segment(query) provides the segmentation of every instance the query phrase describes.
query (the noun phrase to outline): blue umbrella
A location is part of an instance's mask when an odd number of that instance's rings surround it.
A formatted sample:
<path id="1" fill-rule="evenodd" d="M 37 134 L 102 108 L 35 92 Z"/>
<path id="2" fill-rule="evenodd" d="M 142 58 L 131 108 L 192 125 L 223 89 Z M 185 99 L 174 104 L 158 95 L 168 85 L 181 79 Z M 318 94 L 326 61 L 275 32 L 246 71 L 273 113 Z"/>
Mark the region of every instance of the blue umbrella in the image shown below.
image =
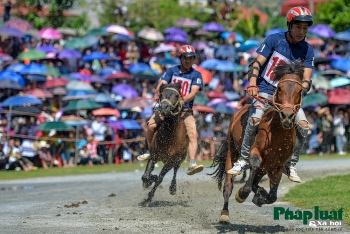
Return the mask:
<path id="1" fill-rule="evenodd" d="M 134 38 L 127 35 L 115 34 L 117 35 L 113 35 L 111 39 L 114 41 L 127 41 L 134 40 Z"/>
<path id="2" fill-rule="evenodd" d="M 209 23 L 208 23 L 204 25 L 203 25 L 202 29 L 207 31 L 220 32 L 224 32 L 225 30 L 225 28 L 221 25 L 217 23 L 213 22 Z"/>
<path id="3" fill-rule="evenodd" d="M 274 28 L 272 29 L 271 29 L 265 32 L 265 36 L 270 36 L 270 35 L 282 32 L 284 32 L 287 30 L 279 28 Z"/>
<path id="4" fill-rule="evenodd" d="M 8 98 L 1 103 L 2 108 L 3 107 L 16 106 L 33 105 L 37 105 L 42 104 L 42 101 L 39 99 L 31 95 L 16 95 L 18 96 L 13 96 Z"/>
<path id="5" fill-rule="evenodd" d="M 93 52 L 90 54 L 86 55 L 82 57 L 82 60 L 87 61 L 92 61 L 96 59 L 97 60 L 107 59 L 111 58 L 107 55 L 103 53 L 97 52 Z"/>
<path id="6" fill-rule="evenodd" d="M 47 76 L 43 75 L 29 74 L 31 75 L 27 75 L 26 78 L 31 81 L 37 81 L 44 82 L 46 81 L 46 77 Z"/>
<path id="7" fill-rule="evenodd" d="M 241 98 L 241 96 L 235 92 L 231 91 L 225 91 L 224 94 L 227 99 L 231 101 L 232 100 L 237 100 Z"/>
<path id="8" fill-rule="evenodd" d="M 188 43 L 190 42 L 188 38 L 187 37 L 187 36 L 180 34 L 169 34 L 171 35 L 167 35 L 165 38 L 166 41 L 179 42 L 184 43 Z"/>
<path id="9" fill-rule="evenodd" d="M 135 74 L 142 72 L 142 71 L 150 69 L 150 66 L 144 63 L 133 63 L 135 64 L 131 64 L 129 68 L 130 73 Z"/>
<path id="10" fill-rule="evenodd" d="M 340 32 L 335 34 L 334 39 L 348 41 L 350 41 L 350 31 L 343 31 L 345 32 Z"/>
<path id="11" fill-rule="evenodd" d="M 234 58 L 236 55 L 236 51 L 234 47 L 229 45 L 222 45 L 224 46 L 220 46 L 215 53 L 215 54 L 217 57 L 221 57 Z"/>
<path id="12" fill-rule="evenodd" d="M 107 93 L 99 93 L 95 96 L 94 100 L 95 102 L 102 103 L 115 103 L 115 101 L 112 97 L 111 99 L 111 96 L 106 94 Z"/>
<path id="13" fill-rule="evenodd" d="M 10 80 L 18 83 L 22 86 L 25 86 L 25 82 L 24 78 L 20 75 L 16 73 L 8 71 L 5 70 L 5 71 L 0 72 L 0 80 Z"/>
<path id="14" fill-rule="evenodd" d="M 254 40 L 249 40 L 245 41 L 240 47 L 239 50 L 242 51 L 246 51 L 255 47 L 259 46 L 261 44 L 258 41 Z"/>
<path id="15" fill-rule="evenodd" d="M 15 72 L 20 73 L 21 71 L 26 65 L 22 63 L 14 63 L 16 64 L 12 64 L 7 67 L 6 70 L 7 71 Z"/>
<path id="16" fill-rule="evenodd" d="M 236 110 L 226 105 L 222 104 L 215 104 L 211 106 L 213 108 L 217 111 L 215 112 L 227 114 L 231 114 L 231 115 L 235 113 L 236 111 Z"/>
<path id="17" fill-rule="evenodd" d="M 113 74 L 119 72 L 120 72 L 120 70 L 116 68 L 112 67 L 103 67 L 105 68 L 101 68 L 98 72 L 97 70 L 96 74 L 102 76 L 107 76 L 111 74 Z"/>
<path id="18" fill-rule="evenodd" d="M 61 50 L 58 54 L 58 58 L 63 59 L 77 58 L 81 58 L 82 56 L 82 55 L 79 51 L 75 50 L 65 49 L 63 50 Z"/>
<path id="19" fill-rule="evenodd" d="M 220 60 L 213 58 L 209 59 L 208 59 L 204 61 L 200 64 L 200 68 L 201 67 L 212 70 L 216 68 L 215 67 L 220 63 Z"/>
<path id="20" fill-rule="evenodd" d="M 164 59 L 160 59 L 158 63 L 158 64 L 163 65 L 177 65 L 181 64 L 177 61 L 173 59 L 172 59 L 162 58 Z"/>
<path id="21" fill-rule="evenodd" d="M 330 85 L 335 88 L 348 85 L 350 84 L 350 79 L 346 77 L 338 77 L 336 78 L 335 78 L 330 81 Z"/>
<path id="22" fill-rule="evenodd" d="M 11 89 L 22 90 L 23 88 L 20 84 L 14 81 L 10 80 L 0 80 L 0 89 Z"/>
<path id="23" fill-rule="evenodd" d="M 47 73 L 48 71 L 46 67 L 44 65 L 40 64 L 31 63 L 31 64 L 24 66 L 22 70 L 21 69 L 20 74 L 24 75 L 31 74 L 35 74 L 39 75 L 41 74 L 43 75 Z"/>
<path id="24" fill-rule="evenodd" d="M 224 72 L 229 72 L 238 71 L 235 69 L 239 68 L 236 64 L 231 61 L 225 60 L 220 60 L 220 61 L 216 66 L 214 70 L 216 70 Z"/>
<path id="25" fill-rule="evenodd" d="M 225 39 L 227 39 L 232 35 L 230 34 L 234 34 L 235 36 L 235 40 L 238 42 L 244 42 L 244 39 L 242 35 L 236 32 L 231 32 L 228 31 L 221 33 L 220 36 Z"/>
<path id="26" fill-rule="evenodd" d="M 95 97 L 96 95 L 96 93 L 92 91 L 76 90 L 71 90 L 61 99 L 64 100 L 71 100 L 86 99 L 90 99 Z"/>
<path id="27" fill-rule="evenodd" d="M 120 120 L 119 120 L 122 124 L 124 128 L 130 130 L 134 129 L 137 130 L 142 129 L 140 124 L 134 120 L 128 119 L 122 119 Z"/>
<path id="28" fill-rule="evenodd" d="M 342 71 L 346 71 L 350 70 L 350 59 L 342 58 L 344 59 L 340 59 L 334 60 L 331 62 L 332 67 L 334 67 L 334 68 Z"/>

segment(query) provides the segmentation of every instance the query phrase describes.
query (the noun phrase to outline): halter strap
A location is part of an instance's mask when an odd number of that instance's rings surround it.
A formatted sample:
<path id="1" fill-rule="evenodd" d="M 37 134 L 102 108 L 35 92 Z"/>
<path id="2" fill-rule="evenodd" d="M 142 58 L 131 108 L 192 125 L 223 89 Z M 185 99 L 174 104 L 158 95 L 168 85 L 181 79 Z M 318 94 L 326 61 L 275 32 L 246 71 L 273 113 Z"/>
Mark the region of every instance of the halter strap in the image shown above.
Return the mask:
<path id="1" fill-rule="evenodd" d="M 181 106 L 180 100 L 176 100 L 178 101 L 174 104 L 173 105 L 169 99 L 164 99 L 159 102 L 161 103 L 165 102 L 166 103 L 174 109 L 177 107 L 178 107 L 177 111 L 176 112 L 172 112 L 171 110 L 172 115 L 174 116 L 180 113 L 182 109 L 182 104 Z M 177 93 L 182 97 L 180 93 L 177 89 L 169 87 L 167 88 L 162 89 L 165 90 L 171 90 L 176 92 Z"/>

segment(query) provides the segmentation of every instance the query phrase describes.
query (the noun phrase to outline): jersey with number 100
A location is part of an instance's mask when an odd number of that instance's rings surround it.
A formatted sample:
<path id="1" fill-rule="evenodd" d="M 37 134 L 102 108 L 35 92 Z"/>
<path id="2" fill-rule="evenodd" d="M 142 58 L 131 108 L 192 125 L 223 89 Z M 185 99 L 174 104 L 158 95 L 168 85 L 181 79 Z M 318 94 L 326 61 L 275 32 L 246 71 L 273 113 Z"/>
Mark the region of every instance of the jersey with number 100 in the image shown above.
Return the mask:
<path id="1" fill-rule="evenodd" d="M 191 91 L 192 86 L 195 85 L 199 86 L 201 91 L 203 88 L 203 82 L 202 78 L 201 73 L 196 70 L 195 71 L 192 67 L 188 72 L 182 73 L 180 71 L 180 66 L 175 66 L 168 69 L 167 69 L 162 78 L 162 80 L 168 81 L 166 82 L 169 83 L 181 83 L 181 95 L 184 97 L 188 95 Z M 192 108 L 193 104 L 193 100 L 185 103 L 183 108 Z"/>
<path id="2" fill-rule="evenodd" d="M 273 34 L 266 38 L 264 42 L 260 46 L 257 50 L 257 53 L 263 56 L 267 59 L 260 69 L 259 74 L 257 81 L 257 85 L 260 91 L 266 93 L 273 95 L 278 82 L 274 81 L 274 77 L 273 70 L 275 67 L 284 63 L 288 63 L 293 62 L 299 59 L 304 63 L 305 67 L 313 69 L 314 65 L 314 52 L 312 46 L 310 45 L 304 40 L 296 44 L 290 44 L 286 38 L 286 32 L 279 33 Z"/>

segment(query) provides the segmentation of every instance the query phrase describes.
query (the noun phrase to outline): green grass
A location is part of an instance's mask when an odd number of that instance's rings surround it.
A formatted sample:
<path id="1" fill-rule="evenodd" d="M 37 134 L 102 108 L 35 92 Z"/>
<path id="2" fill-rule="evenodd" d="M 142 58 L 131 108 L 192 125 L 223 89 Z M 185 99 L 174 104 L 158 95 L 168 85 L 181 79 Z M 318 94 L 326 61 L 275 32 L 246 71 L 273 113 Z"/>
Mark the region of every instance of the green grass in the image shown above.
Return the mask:
<path id="1" fill-rule="evenodd" d="M 126 164 L 121 164 L 115 165 L 117 164 L 107 165 L 97 165 L 92 167 L 88 166 L 80 166 L 69 168 L 57 168 L 57 167 L 46 169 L 47 170 L 40 168 L 36 171 L 27 171 L 29 172 L 21 171 L 0 171 L 0 180 L 9 180 L 22 179 L 43 177 L 58 176 L 78 175 L 89 174 L 107 173 L 114 172 L 129 172 L 137 170 L 144 171 L 145 169 L 146 163 L 138 164 L 140 163 L 124 163 Z M 201 164 L 205 166 L 210 166 L 213 161 L 197 161 L 197 164 Z M 185 162 L 181 164 L 181 168 L 187 168 L 188 164 Z M 159 166 L 162 167 L 162 163 L 159 163 Z"/>
<path id="2" fill-rule="evenodd" d="M 138 170 L 144 171 L 146 163 L 141 164 L 135 163 L 125 163 L 127 164 L 109 165 L 98 165 L 93 167 L 85 166 L 81 166 L 70 168 L 51 168 L 46 170 L 39 168 L 39 170 L 26 172 L 22 171 L 0 171 L 0 180 L 9 180 L 20 179 L 33 178 L 55 176 L 64 176 L 73 175 L 92 174 L 102 173 L 117 172 L 128 172 Z M 345 159 L 350 159 L 350 154 L 344 155 L 343 156 L 335 154 L 330 155 L 319 156 L 315 155 L 302 155 L 300 158 L 301 161 L 314 160 L 322 160 Z M 198 161 L 197 163 L 203 164 L 205 166 L 210 166 L 213 161 Z M 182 167 L 183 169 L 189 165 L 183 162 Z M 159 166 L 162 166 L 161 162 Z"/>
<path id="3" fill-rule="evenodd" d="M 343 219 L 347 225 L 350 225 L 350 204 L 349 200 L 350 196 L 350 189 L 349 184 L 350 178 L 350 174 L 346 174 L 348 175 L 331 176 L 323 178 L 314 179 L 308 182 L 298 185 L 294 187 L 285 195 L 284 200 L 290 203 L 295 206 L 307 209 L 312 209 L 316 206 L 320 206 L 320 210 L 338 210 L 343 207 Z"/>

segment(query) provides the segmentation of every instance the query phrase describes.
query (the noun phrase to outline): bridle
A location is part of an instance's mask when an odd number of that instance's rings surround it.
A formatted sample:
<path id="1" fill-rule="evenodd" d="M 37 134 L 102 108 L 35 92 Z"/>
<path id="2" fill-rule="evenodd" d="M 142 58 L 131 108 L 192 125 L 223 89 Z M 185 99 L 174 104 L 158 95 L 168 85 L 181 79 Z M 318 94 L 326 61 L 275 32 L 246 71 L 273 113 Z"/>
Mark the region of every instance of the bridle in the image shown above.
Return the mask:
<path id="1" fill-rule="evenodd" d="M 180 99 L 178 99 L 176 103 L 172 104 L 170 100 L 168 99 L 164 99 L 160 101 L 159 104 L 165 103 L 169 105 L 172 109 L 171 113 L 172 115 L 173 116 L 174 116 L 180 113 L 182 109 L 182 105 L 180 101 Z M 170 88 L 165 88 L 162 90 L 170 90 L 174 91 L 179 94 L 180 98 L 181 96 L 180 92 L 177 89 L 173 88 L 168 87 Z M 172 111 L 176 108 L 177 107 L 176 113 Z"/>
<path id="2" fill-rule="evenodd" d="M 296 83 L 302 87 L 302 83 L 301 82 L 291 78 L 282 78 L 279 82 L 273 95 L 272 99 L 267 98 L 260 96 L 252 96 L 259 101 L 264 104 L 267 102 L 268 105 L 276 111 L 280 113 L 281 112 L 285 109 L 288 108 L 292 109 L 294 116 L 296 116 L 299 109 L 300 109 L 302 101 L 302 97 L 301 96 L 300 103 L 295 105 L 285 102 L 287 103 L 282 104 L 275 101 L 278 88 L 279 85 L 284 82 L 288 81 Z M 254 87 L 259 88 L 255 86 L 249 86 L 245 89 L 247 90 L 250 87 Z"/>

